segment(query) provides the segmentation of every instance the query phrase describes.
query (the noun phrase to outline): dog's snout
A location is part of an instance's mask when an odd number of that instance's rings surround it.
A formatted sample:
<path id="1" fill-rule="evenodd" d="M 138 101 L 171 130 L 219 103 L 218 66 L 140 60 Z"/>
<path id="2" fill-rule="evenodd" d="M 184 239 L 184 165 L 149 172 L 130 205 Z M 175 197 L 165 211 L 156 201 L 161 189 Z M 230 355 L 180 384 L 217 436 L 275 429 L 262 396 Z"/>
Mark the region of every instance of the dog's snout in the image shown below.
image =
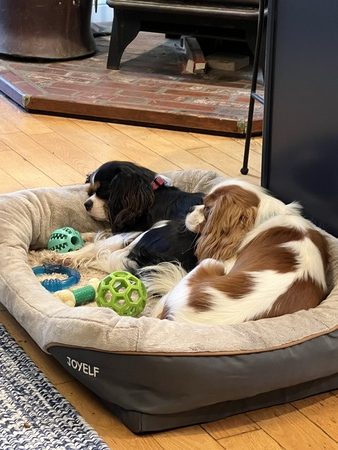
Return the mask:
<path id="1" fill-rule="evenodd" d="M 196 205 L 194 205 L 190 207 L 188 213 L 192 213 L 195 209 Z"/>
<path id="2" fill-rule="evenodd" d="M 90 199 L 88 199 L 84 204 L 85 208 L 88 212 L 92 209 L 93 205 L 93 201 Z"/>

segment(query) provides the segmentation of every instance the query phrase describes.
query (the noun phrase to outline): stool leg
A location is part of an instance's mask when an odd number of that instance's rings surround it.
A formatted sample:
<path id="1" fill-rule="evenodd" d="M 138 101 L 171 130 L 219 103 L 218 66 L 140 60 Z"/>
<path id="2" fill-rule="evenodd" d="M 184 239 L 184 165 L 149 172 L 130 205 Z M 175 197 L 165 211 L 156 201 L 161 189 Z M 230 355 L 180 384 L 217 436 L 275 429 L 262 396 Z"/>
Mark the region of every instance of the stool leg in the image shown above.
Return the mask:
<path id="1" fill-rule="evenodd" d="M 118 10 L 114 12 L 114 16 L 108 54 L 107 67 L 109 69 L 118 70 L 120 67 L 120 62 L 124 51 L 127 46 L 134 40 L 138 33 L 140 29 L 140 25 L 139 20 L 132 15 L 124 13 Z"/>
<path id="2" fill-rule="evenodd" d="M 248 113 L 247 124 L 246 132 L 245 145 L 244 150 L 243 163 L 242 167 L 240 171 L 243 175 L 247 175 L 249 170 L 248 167 L 249 153 L 251 140 L 252 132 L 252 128 L 254 109 L 254 104 L 255 100 L 253 96 L 251 94 L 250 96 L 249 109 Z"/>
<path id="3" fill-rule="evenodd" d="M 260 0 L 259 8 L 259 12 L 257 26 L 257 33 L 255 49 L 253 67 L 252 79 L 249 106 L 247 124 L 246 135 L 242 167 L 240 171 L 243 175 L 247 174 L 249 170 L 248 167 L 249 153 L 252 134 L 252 127 L 254 110 L 255 100 L 254 95 L 256 91 L 257 82 L 259 66 L 261 62 L 262 37 L 264 29 L 264 8 L 265 0 Z M 266 41 L 263 39 L 264 43 Z"/>

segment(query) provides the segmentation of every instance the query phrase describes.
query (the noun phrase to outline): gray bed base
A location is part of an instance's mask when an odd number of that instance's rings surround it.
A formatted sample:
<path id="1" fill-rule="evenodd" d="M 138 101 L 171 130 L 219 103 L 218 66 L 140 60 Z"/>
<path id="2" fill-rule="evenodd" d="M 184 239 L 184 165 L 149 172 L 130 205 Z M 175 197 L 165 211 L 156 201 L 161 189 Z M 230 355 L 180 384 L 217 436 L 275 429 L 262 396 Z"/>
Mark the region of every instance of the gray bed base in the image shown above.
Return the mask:
<path id="1" fill-rule="evenodd" d="M 338 389 L 338 331 L 315 338 L 294 346 L 267 352 L 239 355 L 197 356 L 178 356 L 121 354 L 102 352 L 71 347 L 51 346 L 48 350 L 59 361 L 61 365 L 99 397 L 113 413 L 121 419 L 125 425 L 135 433 L 141 433 L 158 431 L 216 420 L 247 411 L 293 401 L 327 391 Z M 88 365 L 85 371 L 81 368 L 81 362 Z M 96 369 L 100 371 L 100 378 L 95 376 Z"/>

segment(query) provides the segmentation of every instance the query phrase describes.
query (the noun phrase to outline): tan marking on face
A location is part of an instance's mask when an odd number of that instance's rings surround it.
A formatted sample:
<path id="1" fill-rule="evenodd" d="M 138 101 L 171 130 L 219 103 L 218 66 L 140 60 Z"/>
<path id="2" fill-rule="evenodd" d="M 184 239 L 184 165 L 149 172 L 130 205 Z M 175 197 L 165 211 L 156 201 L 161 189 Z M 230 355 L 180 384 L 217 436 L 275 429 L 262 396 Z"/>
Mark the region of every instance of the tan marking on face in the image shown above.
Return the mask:
<path id="1" fill-rule="evenodd" d="M 90 184 L 87 190 L 88 194 L 88 196 L 91 196 L 96 192 L 100 185 L 100 182 L 95 182 Z"/>

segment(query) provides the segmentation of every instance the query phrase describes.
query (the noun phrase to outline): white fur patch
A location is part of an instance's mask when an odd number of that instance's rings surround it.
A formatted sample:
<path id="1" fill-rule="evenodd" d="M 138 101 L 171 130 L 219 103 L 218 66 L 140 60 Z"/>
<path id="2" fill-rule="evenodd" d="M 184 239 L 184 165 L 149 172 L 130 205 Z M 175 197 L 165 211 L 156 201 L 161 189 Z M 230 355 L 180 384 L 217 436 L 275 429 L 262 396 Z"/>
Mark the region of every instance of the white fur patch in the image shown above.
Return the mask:
<path id="1" fill-rule="evenodd" d="M 106 202 L 103 200 L 97 197 L 96 194 L 92 194 L 86 201 L 90 200 L 94 203 L 93 204 L 92 208 L 88 211 L 88 214 L 94 219 L 98 221 L 109 221 L 106 208 L 105 209 Z"/>
<path id="2" fill-rule="evenodd" d="M 152 296 L 163 296 L 173 289 L 175 285 L 177 285 L 186 274 L 185 270 L 183 269 L 181 265 L 167 262 L 163 262 L 157 265 L 140 268 L 138 272 L 140 277 L 144 283 L 147 289 L 148 294 Z"/>
<path id="3" fill-rule="evenodd" d="M 195 233 L 199 232 L 200 225 L 205 221 L 205 217 L 203 212 L 204 210 L 204 205 L 198 205 L 194 207 L 192 212 L 186 215 L 185 224 L 188 230 Z"/>

